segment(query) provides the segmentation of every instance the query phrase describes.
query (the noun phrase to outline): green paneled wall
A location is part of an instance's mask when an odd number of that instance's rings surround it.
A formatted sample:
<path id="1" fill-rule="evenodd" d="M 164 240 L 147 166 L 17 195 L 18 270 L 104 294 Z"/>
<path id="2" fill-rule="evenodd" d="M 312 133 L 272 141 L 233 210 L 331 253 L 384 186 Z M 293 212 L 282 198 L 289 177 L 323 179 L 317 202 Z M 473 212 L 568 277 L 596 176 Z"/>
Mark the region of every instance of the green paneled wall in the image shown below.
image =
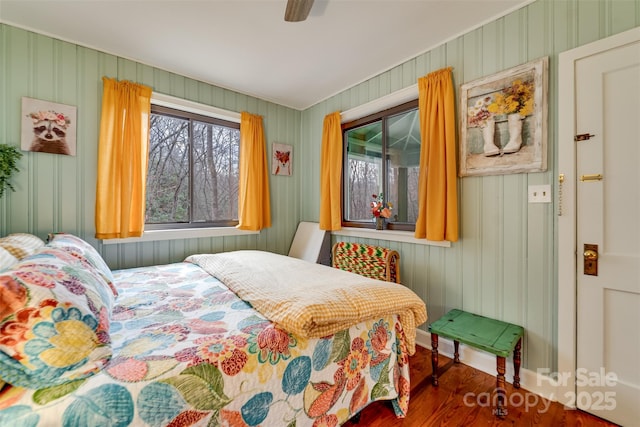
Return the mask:
<path id="1" fill-rule="evenodd" d="M 451 308 L 459 308 L 519 324 L 525 327 L 524 364 L 528 369 L 545 368 L 556 369 L 557 311 L 563 308 L 557 306 L 556 204 L 529 204 L 527 200 L 528 185 L 555 184 L 557 156 L 557 59 L 560 52 L 609 36 L 640 25 L 640 0 L 539 0 L 517 11 L 452 40 L 304 111 L 302 117 L 304 167 L 315 172 L 302 177 L 302 220 L 317 221 L 319 206 L 319 163 L 322 122 L 325 115 L 336 110 L 345 111 L 416 83 L 418 78 L 432 71 L 449 66 L 453 67 L 454 84 L 458 87 L 464 83 L 545 56 L 550 56 L 548 123 L 548 172 L 539 173 L 459 178 L 460 240 L 448 248 L 356 238 L 348 240 L 391 246 L 401 253 L 401 275 L 403 283 L 425 299 L 431 321 L 435 320 Z"/>
<path id="2" fill-rule="evenodd" d="M 26 152 L 20 163 L 21 171 L 12 182 L 18 191 L 7 193 L 0 201 L 0 235 L 15 232 L 31 232 L 44 238 L 51 230 L 76 233 L 96 246 L 113 269 L 182 260 L 187 254 L 253 248 L 286 253 L 299 220 L 318 221 L 320 183 L 319 178 L 322 123 L 325 115 L 336 110 L 344 111 L 416 83 L 417 78 L 442 67 L 453 66 L 455 86 L 543 56 L 550 56 L 549 80 L 548 173 L 459 178 L 461 239 L 449 248 L 367 239 L 351 239 L 388 246 L 401 252 L 401 274 L 404 283 L 425 299 L 432 321 L 454 306 L 525 326 L 524 366 L 531 370 L 556 367 L 557 308 L 556 204 L 528 204 L 526 195 L 528 184 L 555 184 L 557 149 L 557 56 L 561 52 L 640 25 L 640 0 L 541 0 L 450 41 L 301 112 L 93 50 L 0 24 L 0 142 L 20 145 L 20 99 L 25 96 L 78 106 L 78 149 L 75 157 Z M 151 86 L 155 91 L 235 111 L 246 111 L 263 116 L 269 155 L 273 141 L 294 145 L 293 177 L 270 176 L 273 228 L 252 236 L 191 239 L 129 244 L 105 245 L 93 238 L 97 143 L 103 76 L 132 80 Z"/>
<path id="3" fill-rule="evenodd" d="M 301 112 L 177 75 L 162 70 L 0 23 L 0 142 L 20 146 L 21 100 L 24 96 L 77 106 L 77 155 L 72 157 L 42 153 L 25 152 L 19 163 L 20 172 L 11 180 L 17 192 L 6 192 L 0 203 L 0 235 L 15 232 L 29 232 L 44 238 L 51 232 L 70 232 L 82 237 L 98 248 L 112 268 L 120 268 L 178 261 L 195 252 L 215 252 L 237 249 L 262 249 L 286 254 L 300 217 L 299 185 L 302 168 L 298 168 L 294 157 L 293 177 L 270 175 L 273 226 L 258 235 L 161 241 L 149 243 L 106 245 L 95 239 L 94 214 L 98 135 L 103 76 L 146 84 L 157 92 L 237 112 L 244 111 L 262 115 L 269 155 L 272 142 L 292 144 L 296 155 L 300 147 L 300 128 Z"/>

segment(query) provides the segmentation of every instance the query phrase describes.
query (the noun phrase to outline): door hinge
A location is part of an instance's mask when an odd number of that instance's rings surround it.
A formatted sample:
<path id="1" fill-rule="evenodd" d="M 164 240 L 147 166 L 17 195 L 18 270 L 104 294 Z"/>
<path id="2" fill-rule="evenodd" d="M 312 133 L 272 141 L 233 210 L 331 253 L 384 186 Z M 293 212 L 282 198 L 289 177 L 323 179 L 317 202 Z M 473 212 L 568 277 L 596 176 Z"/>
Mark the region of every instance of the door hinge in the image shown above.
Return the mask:
<path id="1" fill-rule="evenodd" d="M 589 140 L 590 138 L 595 136 L 595 135 L 587 133 L 583 134 L 575 135 L 574 137 L 574 141 L 576 141 L 576 142 Z"/>

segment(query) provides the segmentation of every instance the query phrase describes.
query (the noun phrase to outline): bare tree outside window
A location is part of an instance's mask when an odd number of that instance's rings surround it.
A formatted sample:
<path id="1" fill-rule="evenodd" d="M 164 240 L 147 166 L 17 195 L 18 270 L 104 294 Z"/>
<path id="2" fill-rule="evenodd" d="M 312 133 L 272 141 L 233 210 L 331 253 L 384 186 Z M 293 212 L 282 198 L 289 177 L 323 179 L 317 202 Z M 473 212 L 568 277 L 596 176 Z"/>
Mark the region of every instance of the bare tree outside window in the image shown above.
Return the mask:
<path id="1" fill-rule="evenodd" d="M 161 228 L 181 226 L 237 225 L 237 208 L 239 145 L 239 124 L 156 106 L 152 106 L 147 191 L 146 222 L 148 226 Z"/>
<path id="2" fill-rule="evenodd" d="M 360 159 L 349 157 L 349 171 L 348 188 L 349 202 L 348 217 L 355 221 L 366 221 L 371 222 L 372 218 L 370 205 L 372 200 L 372 195 L 376 194 L 380 191 L 381 179 L 381 168 L 379 158 L 377 162 L 373 159 Z"/>

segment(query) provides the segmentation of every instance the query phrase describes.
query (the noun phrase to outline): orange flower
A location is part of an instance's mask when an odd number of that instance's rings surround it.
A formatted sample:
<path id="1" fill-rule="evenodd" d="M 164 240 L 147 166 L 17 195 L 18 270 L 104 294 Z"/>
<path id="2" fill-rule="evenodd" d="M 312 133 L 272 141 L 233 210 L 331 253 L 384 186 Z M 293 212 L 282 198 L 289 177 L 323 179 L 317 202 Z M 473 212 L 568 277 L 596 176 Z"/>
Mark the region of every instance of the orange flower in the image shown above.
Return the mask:
<path id="1" fill-rule="evenodd" d="M 385 204 L 384 202 L 383 193 L 377 195 L 375 194 L 371 196 L 375 199 L 371 202 L 371 209 L 373 217 L 379 217 L 390 218 L 392 214 L 392 204 L 388 202 Z"/>
<path id="2" fill-rule="evenodd" d="M 27 299 L 27 292 L 25 287 L 24 287 L 12 278 L 7 276 L 2 276 L 0 279 L 0 285 L 3 289 L 3 292 L 0 292 L 0 319 L 3 319 L 7 316 L 17 311 L 23 307 Z"/>

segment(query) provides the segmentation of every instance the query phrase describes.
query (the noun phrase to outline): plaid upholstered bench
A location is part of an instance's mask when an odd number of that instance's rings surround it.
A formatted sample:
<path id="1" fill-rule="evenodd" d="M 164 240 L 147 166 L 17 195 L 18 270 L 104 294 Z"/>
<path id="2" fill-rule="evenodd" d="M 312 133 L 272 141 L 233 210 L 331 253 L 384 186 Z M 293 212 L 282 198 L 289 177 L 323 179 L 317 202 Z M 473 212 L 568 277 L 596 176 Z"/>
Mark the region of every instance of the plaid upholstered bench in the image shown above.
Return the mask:
<path id="1" fill-rule="evenodd" d="M 332 249 L 332 266 L 344 270 L 349 271 L 367 277 L 390 282 L 400 283 L 399 258 L 399 253 L 388 248 L 360 243 L 340 242 L 336 242 Z"/>

